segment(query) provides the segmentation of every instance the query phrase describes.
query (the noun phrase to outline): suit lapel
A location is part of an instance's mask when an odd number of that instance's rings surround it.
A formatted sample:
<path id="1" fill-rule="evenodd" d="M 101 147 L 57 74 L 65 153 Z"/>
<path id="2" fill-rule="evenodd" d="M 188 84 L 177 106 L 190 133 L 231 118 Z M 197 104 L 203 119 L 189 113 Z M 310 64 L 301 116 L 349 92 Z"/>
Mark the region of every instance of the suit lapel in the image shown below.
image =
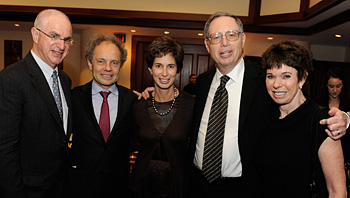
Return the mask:
<path id="1" fill-rule="evenodd" d="M 67 103 L 68 108 L 67 129 L 67 136 L 69 137 L 71 132 L 72 122 L 72 108 L 71 91 L 71 85 L 70 80 L 68 76 L 62 74 L 62 70 L 59 69 L 58 71 L 59 71 L 60 80 L 62 89 L 64 93 L 65 98 Z"/>
<path id="2" fill-rule="evenodd" d="M 26 63 L 27 61 L 28 71 L 32 78 L 31 79 L 33 87 L 35 88 L 43 100 L 45 105 L 47 106 L 52 115 L 55 119 L 64 132 L 63 123 L 63 122 L 59 116 L 59 113 L 55 102 L 50 88 L 44 75 L 34 59 L 31 54 L 30 52 L 25 58 Z"/>
<path id="3" fill-rule="evenodd" d="M 101 131 L 99 125 L 98 121 L 96 120 L 96 116 L 94 110 L 92 100 L 92 81 L 91 81 L 82 87 L 82 91 L 81 96 L 79 99 L 81 101 L 82 105 L 81 105 L 85 110 L 87 114 L 87 117 L 90 119 L 94 126 L 96 130 L 94 130 L 100 138 L 101 142 L 105 142 Z"/>
<path id="4" fill-rule="evenodd" d="M 243 125 L 244 127 L 244 122 L 245 122 L 248 115 L 249 110 L 254 99 L 258 83 L 259 77 L 252 67 L 254 67 L 254 65 L 249 64 L 245 61 L 245 68 L 243 82 L 241 98 L 239 121 L 239 130 L 240 132 Z"/>
<path id="5" fill-rule="evenodd" d="M 116 84 L 119 93 L 118 100 L 118 106 L 117 117 L 110 135 L 110 137 L 114 136 L 113 137 L 117 135 L 117 128 L 119 124 L 120 126 L 123 117 L 122 114 L 127 111 L 129 110 L 124 108 L 130 108 L 129 106 L 125 106 L 125 105 L 127 102 L 128 98 L 127 99 L 126 94 L 123 89 L 121 89 L 119 85 Z"/>
<path id="6" fill-rule="evenodd" d="M 196 131 L 192 134 L 194 134 L 194 141 L 192 142 L 197 142 L 198 132 L 200 126 L 201 120 L 205 106 L 209 92 L 212 81 L 216 71 L 216 69 L 214 68 L 205 73 L 201 76 L 200 75 L 198 79 L 197 90 L 197 95 L 195 103 L 194 116 L 193 118 L 194 128 Z"/>

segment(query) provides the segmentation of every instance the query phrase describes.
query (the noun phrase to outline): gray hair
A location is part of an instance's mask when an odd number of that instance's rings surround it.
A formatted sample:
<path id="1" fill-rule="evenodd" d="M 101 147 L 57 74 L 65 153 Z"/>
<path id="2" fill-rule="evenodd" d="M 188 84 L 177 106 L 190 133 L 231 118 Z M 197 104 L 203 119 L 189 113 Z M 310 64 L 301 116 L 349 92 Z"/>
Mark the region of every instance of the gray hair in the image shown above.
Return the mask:
<path id="1" fill-rule="evenodd" d="M 244 30 L 243 28 L 243 24 L 239 18 L 232 14 L 224 12 L 217 12 L 210 16 L 210 17 L 207 21 L 204 28 L 205 38 L 208 39 L 209 39 L 209 27 L 212 21 L 216 18 L 224 16 L 230 17 L 234 18 L 239 28 L 239 30 L 242 34 Z"/>

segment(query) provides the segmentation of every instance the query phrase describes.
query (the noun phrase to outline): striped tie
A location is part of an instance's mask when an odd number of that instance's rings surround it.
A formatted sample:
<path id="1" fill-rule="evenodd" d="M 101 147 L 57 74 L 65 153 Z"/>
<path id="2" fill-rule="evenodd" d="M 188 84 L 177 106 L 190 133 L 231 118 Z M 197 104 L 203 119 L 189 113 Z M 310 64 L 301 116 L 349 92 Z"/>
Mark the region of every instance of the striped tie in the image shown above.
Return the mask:
<path id="1" fill-rule="evenodd" d="M 204 147 L 203 162 L 202 170 L 204 175 L 210 183 L 222 176 L 221 175 L 222 155 L 223 143 L 225 128 L 225 124 L 227 115 L 228 99 L 228 94 L 225 86 L 227 82 L 230 78 L 226 75 L 221 77 L 221 81 L 219 86 L 215 94 L 210 112 Z"/>
<path id="2" fill-rule="evenodd" d="M 55 70 L 54 69 L 52 76 L 51 76 L 53 79 L 52 90 L 53 88 L 53 94 L 58 111 L 60 116 L 61 120 L 63 119 L 63 111 L 61 99 L 59 87 L 57 71 Z"/>

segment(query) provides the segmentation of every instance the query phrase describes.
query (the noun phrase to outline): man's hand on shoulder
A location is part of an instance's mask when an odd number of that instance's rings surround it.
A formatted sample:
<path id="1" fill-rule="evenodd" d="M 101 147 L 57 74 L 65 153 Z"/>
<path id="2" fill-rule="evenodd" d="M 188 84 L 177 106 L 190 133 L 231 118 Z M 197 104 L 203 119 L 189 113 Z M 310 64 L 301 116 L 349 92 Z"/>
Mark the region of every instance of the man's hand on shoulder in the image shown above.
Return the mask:
<path id="1" fill-rule="evenodd" d="M 134 90 L 132 91 L 138 96 L 138 100 L 141 100 L 139 99 L 144 98 L 144 100 L 147 100 L 150 96 L 149 92 L 153 92 L 154 91 L 154 87 L 148 87 L 141 93 L 140 93 Z"/>
<path id="2" fill-rule="evenodd" d="M 320 121 L 320 124 L 323 125 L 327 125 L 326 134 L 327 132 L 328 136 L 334 140 L 338 140 L 339 139 L 346 134 L 347 122 L 348 119 L 344 112 L 336 108 L 332 108 L 328 113 L 330 116 L 330 118 L 324 119 Z"/>

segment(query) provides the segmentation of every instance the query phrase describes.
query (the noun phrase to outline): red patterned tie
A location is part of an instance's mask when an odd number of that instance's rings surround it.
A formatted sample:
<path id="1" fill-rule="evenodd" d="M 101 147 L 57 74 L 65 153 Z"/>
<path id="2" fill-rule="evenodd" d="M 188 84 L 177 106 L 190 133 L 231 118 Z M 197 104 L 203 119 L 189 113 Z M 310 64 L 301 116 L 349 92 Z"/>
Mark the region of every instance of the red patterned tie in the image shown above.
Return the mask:
<path id="1" fill-rule="evenodd" d="M 108 95 L 112 92 L 100 92 L 103 98 L 103 103 L 102 103 L 100 116 L 99 125 L 102 132 L 104 139 L 106 143 L 110 134 L 110 125 L 109 108 L 107 99 Z"/>

